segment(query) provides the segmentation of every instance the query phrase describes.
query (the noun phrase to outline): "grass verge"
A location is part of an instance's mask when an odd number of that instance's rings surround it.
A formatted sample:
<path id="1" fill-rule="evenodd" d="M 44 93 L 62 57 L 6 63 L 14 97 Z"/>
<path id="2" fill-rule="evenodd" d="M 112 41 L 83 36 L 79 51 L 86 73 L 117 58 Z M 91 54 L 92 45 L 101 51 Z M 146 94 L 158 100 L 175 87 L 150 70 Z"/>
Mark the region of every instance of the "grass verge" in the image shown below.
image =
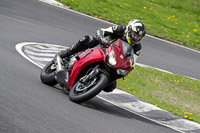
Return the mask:
<path id="1" fill-rule="evenodd" d="M 196 0 L 184 0 L 180 2 L 180 0 L 167 1 L 159 0 L 148 0 L 150 1 L 142 0 L 139 1 L 135 0 L 57 0 L 73 9 L 90 15 L 92 16 L 122 25 L 126 25 L 131 19 L 136 18 L 142 20 L 145 24 L 147 28 L 147 33 L 162 38 L 167 39 L 194 49 L 200 50 L 200 16 L 200 3 Z M 200 81 L 194 80 L 180 76 L 166 73 L 162 72 L 152 69 L 148 68 L 144 68 L 137 66 L 137 69 L 131 73 L 123 80 L 119 80 L 118 84 L 118 88 L 119 88 L 138 97 L 163 109 L 173 113 L 187 119 L 195 121 L 200 123 Z"/>
<path id="2" fill-rule="evenodd" d="M 166 39 L 197 50 L 200 50 L 200 4 L 199 0 L 165 0 L 167 1 L 161 0 L 119 0 L 57 0 L 73 9 L 90 15 L 92 16 L 122 25 L 126 25 L 131 19 L 136 18 L 142 20 L 145 24 L 147 28 L 147 33 L 158 37 Z"/>
<path id="3" fill-rule="evenodd" d="M 130 73 L 125 79 L 125 80 L 122 79 L 118 80 L 118 88 L 119 88 L 135 96 L 155 105 L 176 115 L 178 115 L 184 118 L 195 121 L 199 123 L 200 123 L 200 81 L 173 74 L 171 74 L 163 72 L 153 69 L 136 66 L 136 70 Z"/>

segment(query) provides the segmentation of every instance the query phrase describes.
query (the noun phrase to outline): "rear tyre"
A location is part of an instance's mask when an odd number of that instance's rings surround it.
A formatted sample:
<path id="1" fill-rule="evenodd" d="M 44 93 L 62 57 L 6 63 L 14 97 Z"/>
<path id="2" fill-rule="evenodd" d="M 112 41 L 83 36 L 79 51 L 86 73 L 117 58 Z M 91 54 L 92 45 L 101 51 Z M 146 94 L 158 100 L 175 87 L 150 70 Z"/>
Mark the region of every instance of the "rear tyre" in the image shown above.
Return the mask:
<path id="1" fill-rule="evenodd" d="M 101 73 L 102 74 L 97 75 L 97 77 L 96 77 L 90 82 L 91 83 L 86 85 L 84 84 L 79 81 L 74 85 L 70 91 L 69 96 L 70 100 L 74 102 L 79 103 L 86 101 L 92 98 L 101 92 L 105 87 L 108 83 L 108 78 L 105 74 Z"/>
<path id="2" fill-rule="evenodd" d="M 42 70 L 40 74 L 40 78 L 43 83 L 48 85 L 52 86 L 57 84 L 57 82 L 54 77 L 55 77 L 55 73 L 56 69 L 55 64 L 53 61 L 51 61 L 48 63 L 47 64 Z"/>

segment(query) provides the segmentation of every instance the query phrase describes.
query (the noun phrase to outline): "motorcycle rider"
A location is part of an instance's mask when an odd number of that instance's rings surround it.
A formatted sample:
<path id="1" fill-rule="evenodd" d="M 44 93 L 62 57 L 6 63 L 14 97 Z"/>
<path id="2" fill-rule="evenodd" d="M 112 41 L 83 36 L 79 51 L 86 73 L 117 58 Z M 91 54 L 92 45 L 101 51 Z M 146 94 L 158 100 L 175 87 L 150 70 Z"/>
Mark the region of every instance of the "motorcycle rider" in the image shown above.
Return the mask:
<path id="1" fill-rule="evenodd" d="M 102 45 L 106 45 L 109 42 L 113 42 L 120 38 L 121 40 L 125 41 L 131 45 L 134 50 L 134 62 L 133 66 L 135 69 L 135 63 L 141 51 L 142 47 L 140 42 L 142 40 L 146 33 L 146 29 L 144 24 L 142 21 L 135 19 L 134 19 L 130 21 L 127 26 L 125 26 L 117 25 L 106 28 L 102 28 L 98 30 L 97 29 L 96 37 L 90 36 L 85 36 L 82 38 L 75 44 L 65 50 L 58 53 L 58 55 L 62 58 L 70 57 L 72 55 L 78 52 L 85 50 L 89 48 L 92 48 L 98 45 L 100 41 L 101 46 Z M 116 87 L 116 82 L 115 85 L 112 85 Z"/>

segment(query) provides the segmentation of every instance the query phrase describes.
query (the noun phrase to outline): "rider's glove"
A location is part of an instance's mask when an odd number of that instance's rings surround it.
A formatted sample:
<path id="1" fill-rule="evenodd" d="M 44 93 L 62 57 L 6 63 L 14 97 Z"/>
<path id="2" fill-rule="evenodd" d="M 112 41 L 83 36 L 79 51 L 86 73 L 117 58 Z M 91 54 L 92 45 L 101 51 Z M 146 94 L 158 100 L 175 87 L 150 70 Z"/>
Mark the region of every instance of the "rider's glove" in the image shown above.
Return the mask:
<path id="1" fill-rule="evenodd" d="M 107 42 L 109 41 L 105 39 L 107 38 L 100 37 L 99 40 L 101 45 L 106 46 L 107 46 L 109 42 Z"/>

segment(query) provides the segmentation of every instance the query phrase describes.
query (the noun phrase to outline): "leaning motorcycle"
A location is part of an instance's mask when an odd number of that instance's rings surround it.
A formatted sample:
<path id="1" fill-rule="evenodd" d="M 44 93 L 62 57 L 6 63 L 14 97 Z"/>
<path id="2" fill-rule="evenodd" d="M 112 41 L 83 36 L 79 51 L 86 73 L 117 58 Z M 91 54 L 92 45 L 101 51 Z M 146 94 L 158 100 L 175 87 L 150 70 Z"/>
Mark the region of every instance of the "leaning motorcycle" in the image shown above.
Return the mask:
<path id="1" fill-rule="evenodd" d="M 42 82 L 48 85 L 52 86 L 58 84 L 57 80 L 59 77 L 63 82 L 59 84 L 63 88 L 64 92 L 69 93 L 69 97 L 72 102 L 80 103 L 88 100 L 99 94 L 103 90 L 106 92 L 110 92 L 114 90 L 116 86 L 116 80 L 123 77 L 128 75 L 128 74 L 133 68 L 132 66 L 134 62 L 134 51 L 131 45 L 125 42 L 120 39 L 116 40 L 118 41 L 113 42 L 108 45 L 104 46 L 100 45 L 100 47 L 91 48 L 73 55 L 69 58 L 63 59 L 63 60 L 58 56 L 53 60 L 48 63 L 42 70 L 40 76 Z"/>

